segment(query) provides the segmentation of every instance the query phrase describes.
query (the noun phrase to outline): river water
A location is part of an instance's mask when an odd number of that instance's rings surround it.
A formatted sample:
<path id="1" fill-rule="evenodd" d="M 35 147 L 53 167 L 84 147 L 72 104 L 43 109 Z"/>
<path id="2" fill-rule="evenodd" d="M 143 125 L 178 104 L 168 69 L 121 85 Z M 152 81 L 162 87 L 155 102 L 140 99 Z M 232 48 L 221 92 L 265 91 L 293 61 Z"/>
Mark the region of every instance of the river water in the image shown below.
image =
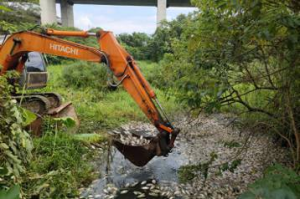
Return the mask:
<path id="1" fill-rule="evenodd" d="M 98 198 L 113 198 L 132 199 L 136 198 L 140 195 L 141 198 L 170 198 L 175 194 L 170 193 L 166 190 L 160 190 L 162 184 L 164 187 L 178 185 L 178 177 L 177 172 L 180 167 L 188 163 L 188 158 L 186 157 L 186 153 L 182 153 L 187 146 L 187 142 L 177 142 L 171 153 L 166 157 L 154 157 L 145 167 L 137 167 L 123 157 L 123 156 L 115 147 L 111 146 L 104 153 L 99 165 L 99 168 L 102 178 L 95 181 L 93 183 L 83 195 L 83 197 Z M 104 192 L 108 192 L 111 191 L 111 195 Z M 173 196 L 175 198 L 182 198 L 177 196 Z M 133 192 L 140 193 L 144 193 L 142 194 L 136 194 Z M 140 135 L 145 133 L 141 131 Z M 149 189 L 146 188 L 148 184 Z M 150 191 L 151 185 L 152 189 Z M 153 189 L 154 191 L 151 195 Z"/>

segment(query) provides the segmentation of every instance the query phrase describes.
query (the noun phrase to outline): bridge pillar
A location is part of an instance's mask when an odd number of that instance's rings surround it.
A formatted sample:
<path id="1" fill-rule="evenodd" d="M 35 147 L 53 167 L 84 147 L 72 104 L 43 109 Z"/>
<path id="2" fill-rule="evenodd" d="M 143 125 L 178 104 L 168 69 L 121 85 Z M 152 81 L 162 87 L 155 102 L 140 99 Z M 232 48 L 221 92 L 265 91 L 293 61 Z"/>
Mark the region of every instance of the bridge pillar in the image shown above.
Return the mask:
<path id="1" fill-rule="evenodd" d="M 41 21 L 42 25 L 49 24 L 57 23 L 56 14 L 56 0 L 39 0 L 41 9 Z"/>
<path id="2" fill-rule="evenodd" d="M 74 27 L 74 20 L 73 5 L 70 1 L 66 0 L 62 0 L 61 3 L 61 13 L 62 21 L 62 25 L 66 27 Z"/>
<path id="3" fill-rule="evenodd" d="M 167 0 L 157 0 L 157 27 L 159 27 L 160 26 L 162 21 L 165 20 L 166 20 L 166 16 L 167 4 Z"/>

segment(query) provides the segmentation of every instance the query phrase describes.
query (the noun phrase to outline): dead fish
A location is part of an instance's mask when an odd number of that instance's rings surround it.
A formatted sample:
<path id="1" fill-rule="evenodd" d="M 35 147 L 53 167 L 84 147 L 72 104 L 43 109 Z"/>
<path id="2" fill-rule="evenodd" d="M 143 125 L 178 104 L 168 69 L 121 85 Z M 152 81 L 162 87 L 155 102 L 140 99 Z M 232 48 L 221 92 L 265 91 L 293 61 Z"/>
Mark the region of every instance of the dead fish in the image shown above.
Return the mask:
<path id="1" fill-rule="evenodd" d="M 137 185 L 139 183 L 137 182 L 134 183 L 129 186 L 133 187 Z"/>
<path id="2" fill-rule="evenodd" d="M 143 181 L 142 180 L 141 185 L 145 185 L 147 182 L 148 181 Z"/>
<path id="3" fill-rule="evenodd" d="M 179 191 L 175 191 L 175 193 L 174 194 L 179 196 L 180 194 L 181 196 L 181 192 Z"/>
<path id="4" fill-rule="evenodd" d="M 150 187 L 150 190 L 156 189 L 154 188 L 157 186 L 153 185 Z"/>
<path id="5" fill-rule="evenodd" d="M 149 183 L 145 185 L 149 187 L 153 186 L 153 184 Z"/>
<path id="6" fill-rule="evenodd" d="M 140 194 L 142 195 L 137 196 L 137 198 L 145 198 L 145 194 Z"/>
<path id="7" fill-rule="evenodd" d="M 145 186 L 141 188 L 144 190 L 148 190 L 150 188 L 146 186 Z"/>
<path id="8" fill-rule="evenodd" d="M 149 195 L 155 197 L 159 196 L 158 195 L 157 193 L 150 192 Z"/>
<path id="9" fill-rule="evenodd" d="M 128 190 L 124 190 L 120 192 L 120 194 L 124 194 L 128 193 Z"/>
<path id="10" fill-rule="evenodd" d="M 156 193 L 160 193 L 161 191 L 157 189 L 153 189 L 152 191 L 151 189 L 151 192 Z"/>
<path id="11" fill-rule="evenodd" d="M 132 192 L 136 195 L 140 195 L 144 193 L 137 191 Z"/>

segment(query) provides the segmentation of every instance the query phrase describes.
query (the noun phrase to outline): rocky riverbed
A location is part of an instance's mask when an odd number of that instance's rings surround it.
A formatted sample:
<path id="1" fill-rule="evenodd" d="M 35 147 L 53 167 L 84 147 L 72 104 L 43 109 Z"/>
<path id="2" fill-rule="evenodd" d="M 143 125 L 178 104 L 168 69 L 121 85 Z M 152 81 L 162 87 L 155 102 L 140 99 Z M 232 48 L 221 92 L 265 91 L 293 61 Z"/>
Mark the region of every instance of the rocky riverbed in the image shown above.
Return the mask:
<path id="1" fill-rule="evenodd" d="M 220 114 L 206 116 L 203 115 L 196 119 L 190 119 L 187 117 L 182 117 L 174 124 L 183 130 L 178 137 L 175 147 L 168 157 L 156 157 L 149 162 L 146 166 L 141 168 L 133 165 L 127 160 L 113 147 L 109 147 L 109 149 L 104 151 L 97 163 L 97 167 L 102 177 L 94 182 L 86 189 L 82 189 L 82 198 L 121 198 L 125 199 L 144 198 L 166 198 L 170 199 L 181 198 L 210 198 L 215 199 L 228 198 L 235 198 L 246 190 L 248 184 L 261 177 L 265 168 L 269 165 L 276 162 L 287 162 L 287 150 L 280 148 L 274 144 L 266 132 L 258 132 L 254 133 L 247 130 L 241 130 L 237 129 L 232 126 L 233 117 Z M 209 166 L 207 179 L 200 171 L 198 176 L 186 183 L 181 183 L 178 176 L 178 171 L 182 166 L 191 165 L 208 162 L 211 158 L 212 153 L 216 158 Z M 157 130 L 150 124 L 137 122 L 133 122 L 125 125 L 111 133 L 121 133 L 123 141 L 128 142 L 125 136 L 132 131 L 140 132 L 145 136 L 155 134 Z M 238 162 L 232 172 L 223 168 L 224 171 L 220 173 L 220 169 L 224 163 L 228 163 L 229 169 L 232 165 Z M 134 140 L 135 145 L 140 140 Z"/>

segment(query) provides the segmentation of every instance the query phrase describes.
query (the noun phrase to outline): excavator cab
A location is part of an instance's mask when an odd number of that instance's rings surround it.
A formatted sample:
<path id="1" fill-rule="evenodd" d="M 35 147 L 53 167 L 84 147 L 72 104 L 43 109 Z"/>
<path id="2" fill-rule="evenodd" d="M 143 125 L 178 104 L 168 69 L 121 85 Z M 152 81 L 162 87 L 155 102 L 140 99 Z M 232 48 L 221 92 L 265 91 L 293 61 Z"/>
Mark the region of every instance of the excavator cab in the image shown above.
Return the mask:
<path id="1" fill-rule="evenodd" d="M 37 52 L 30 52 L 25 55 L 26 57 L 27 55 L 27 60 L 26 60 L 22 74 L 20 79 L 20 83 L 19 83 L 22 88 L 25 87 L 25 89 L 34 89 L 43 88 L 47 86 L 48 76 L 45 59 L 44 58 L 42 54 Z"/>

